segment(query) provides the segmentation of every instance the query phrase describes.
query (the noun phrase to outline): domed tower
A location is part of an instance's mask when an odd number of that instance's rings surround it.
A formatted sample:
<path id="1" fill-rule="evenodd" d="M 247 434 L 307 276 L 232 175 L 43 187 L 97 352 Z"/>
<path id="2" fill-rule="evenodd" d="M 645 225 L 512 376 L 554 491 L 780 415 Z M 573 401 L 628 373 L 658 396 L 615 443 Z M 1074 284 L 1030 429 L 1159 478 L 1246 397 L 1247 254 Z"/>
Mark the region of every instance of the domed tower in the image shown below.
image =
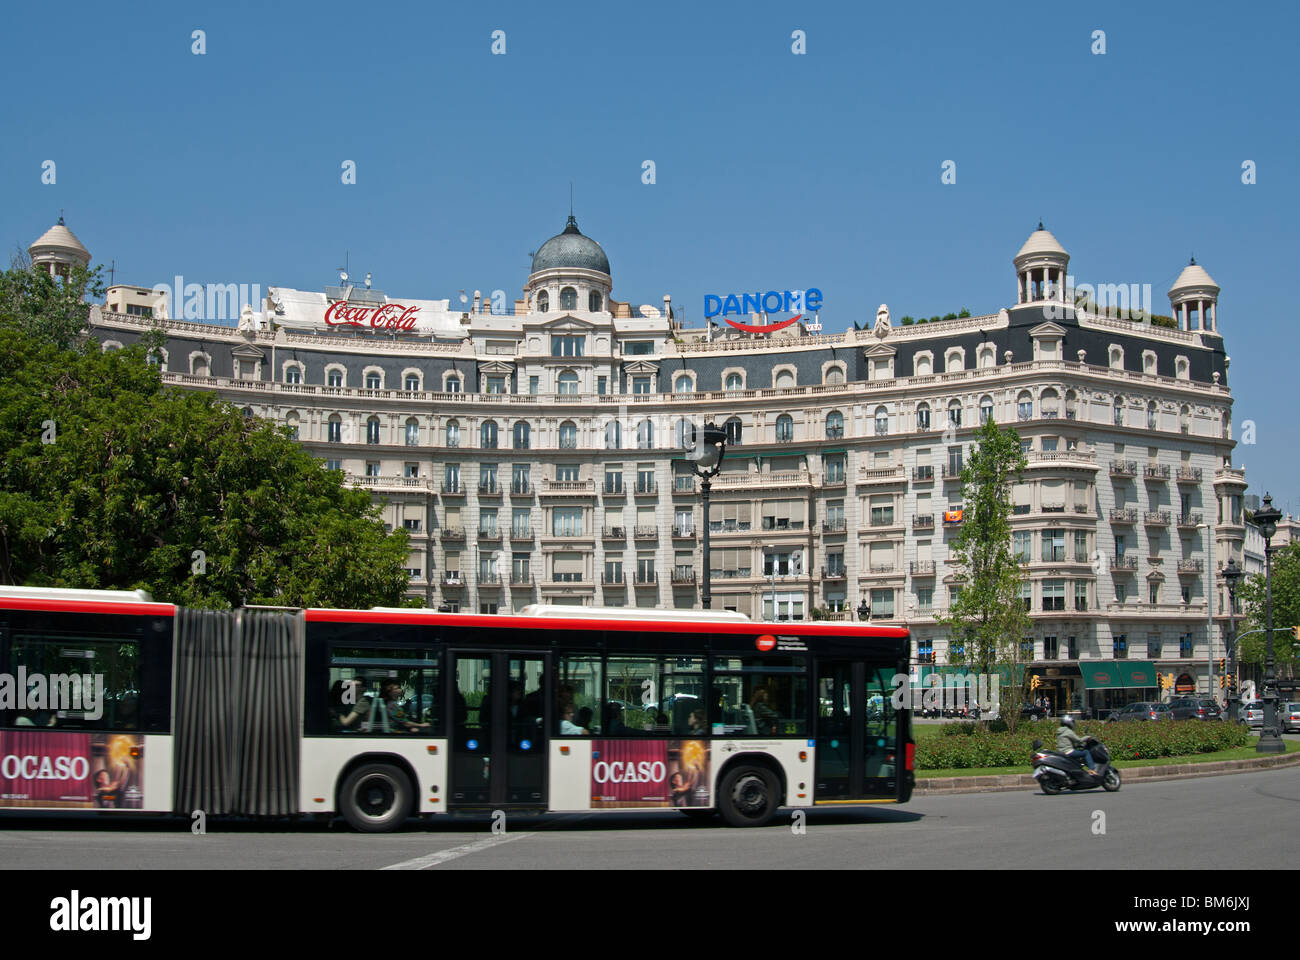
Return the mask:
<path id="1" fill-rule="evenodd" d="M 612 283 L 608 258 L 598 243 L 580 232 L 574 216 L 570 214 L 564 230 L 544 243 L 534 254 L 531 271 L 524 289 L 529 309 L 540 313 L 577 311 L 606 312 Z"/>
<path id="2" fill-rule="evenodd" d="M 1168 293 L 1175 320 L 1181 330 L 1218 334 L 1217 327 L 1217 297 L 1220 289 L 1204 268 L 1197 264 L 1193 256 L 1188 266 L 1184 268 Z"/>
<path id="3" fill-rule="evenodd" d="M 1069 255 L 1052 234 L 1046 230 L 1040 220 L 1037 229 L 1029 237 L 1013 260 L 1018 276 L 1018 304 L 1047 300 L 1066 302 L 1066 280 Z"/>
<path id="4" fill-rule="evenodd" d="M 73 264 L 88 268 L 92 255 L 66 225 L 62 213 L 57 223 L 48 230 L 28 248 L 33 267 L 54 275 L 67 276 Z"/>

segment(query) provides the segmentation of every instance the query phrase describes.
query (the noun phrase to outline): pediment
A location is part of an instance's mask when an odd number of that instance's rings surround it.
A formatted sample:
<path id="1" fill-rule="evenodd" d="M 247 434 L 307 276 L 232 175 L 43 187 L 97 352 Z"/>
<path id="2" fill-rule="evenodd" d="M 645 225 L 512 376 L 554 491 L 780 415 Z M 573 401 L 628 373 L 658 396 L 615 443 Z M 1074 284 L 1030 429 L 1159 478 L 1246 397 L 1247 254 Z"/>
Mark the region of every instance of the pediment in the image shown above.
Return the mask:
<path id="1" fill-rule="evenodd" d="M 595 329 L 596 325 L 588 321 L 580 319 L 570 314 L 564 314 L 541 322 L 530 324 L 530 329 L 551 332 L 577 332 L 588 333 Z"/>
<path id="2" fill-rule="evenodd" d="M 637 360 L 625 362 L 622 369 L 626 373 L 635 374 L 639 373 L 652 374 L 657 373 L 659 369 L 659 363 L 656 361 L 651 361 L 640 359 Z"/>
<path id="3" fill-rule="evenodd" d="M 242 359 L 261 360 L 265 359 L 265 353 L 261 350 L 249 344 L 241 344 L 232 349 L 231 355 L 236 358 Z"/>
<path id="4" fill-rule="evenodd" d="M 864 355 L 868 358 L 887 358 L 894 357 L 897 353 L 897 347 L 884 342 L 881 342 L 864 349 Z"/>
<path id="5" fill-rule="evenodd" d="M 487 374 L 509 374 L 513 372 L 515 368 L 514 364 L 497 360 L 482 362 L 479 367 L 479 372 Z"/>
<path id="6" fill-rule="evenodd" d="M 1066 329 L 1054 322 L 1049 321 L 1040 324 L 1030 329 L 1028 334 L 1033 338 L 1054 338 L 1058 339 L 1064 337 L 1067 333 Z"/>

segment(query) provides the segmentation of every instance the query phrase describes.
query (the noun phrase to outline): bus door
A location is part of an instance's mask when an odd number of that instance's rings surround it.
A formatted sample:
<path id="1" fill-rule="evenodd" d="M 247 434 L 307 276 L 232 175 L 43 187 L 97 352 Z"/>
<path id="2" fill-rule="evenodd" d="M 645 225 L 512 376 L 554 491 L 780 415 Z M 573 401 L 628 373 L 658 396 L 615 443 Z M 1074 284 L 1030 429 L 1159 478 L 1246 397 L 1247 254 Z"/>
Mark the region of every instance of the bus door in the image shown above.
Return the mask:
<path id="1" fill-rule="evenodd" d="M 814 800 L 886 799 L 898 796 L 898 719 L 892 703 L 894 664 L 885 667 L 853 660 L 824 659 L 817 662 L 817 708 Z"/>
<path id="2" fill-rule="evenodd" d="M 546 734 L 551 722 L 550 696 L 546 688 L 547 666 L 545 655 L 474 651 L 451 651 L 454 714 L 451 744 L 449 808 L 484 807 L 546 807 Z"/>

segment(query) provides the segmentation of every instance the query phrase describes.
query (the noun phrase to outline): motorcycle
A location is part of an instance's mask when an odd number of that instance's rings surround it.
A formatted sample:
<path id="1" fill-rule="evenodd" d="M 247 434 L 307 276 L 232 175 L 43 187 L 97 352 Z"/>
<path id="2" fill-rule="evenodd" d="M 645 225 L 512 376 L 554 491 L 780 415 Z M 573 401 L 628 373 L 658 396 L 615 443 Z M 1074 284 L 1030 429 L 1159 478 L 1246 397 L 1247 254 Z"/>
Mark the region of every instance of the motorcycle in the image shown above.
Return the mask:
<path id="1" fill-rule="evenodd" d="M 1072 791 L 1093 789 L 1099 786 L 1109 793 L 1121 789 L 1120 771 L 1110 765 L 1111 756 L 1106 747 L 1095 738 L 1089 737 L 1084 740 L 1084 748 L 1089 749 L 1098 765 L 1092 773 L 1086 772 L 1079 761 L 1060 752 L 1041 749 L 1044 743 L 1038 739 L 1033 741 L 1033 776 L 1037 779 L 1044 794 L 1055 795 L 1067 790 Z"/>

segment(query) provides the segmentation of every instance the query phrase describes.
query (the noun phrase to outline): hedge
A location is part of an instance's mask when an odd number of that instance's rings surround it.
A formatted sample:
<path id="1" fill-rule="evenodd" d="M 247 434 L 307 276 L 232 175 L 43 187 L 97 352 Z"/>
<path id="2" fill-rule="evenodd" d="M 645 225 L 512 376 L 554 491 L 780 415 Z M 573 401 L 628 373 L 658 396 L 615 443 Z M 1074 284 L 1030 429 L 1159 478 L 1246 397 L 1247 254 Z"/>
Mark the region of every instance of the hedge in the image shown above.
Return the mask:
<path id="1" fill-rule="evenodd" d="M 1248 745 L 1250 733 L 1245 724 L 1187 720 L 1173 721 L 1108 723 L 1089 721 L 1078 722 L 1077 731 L 1082 736 L 1094 736 L 1110 749 L 1113 760 L 1151 759 L 1221 751 Z M 946 724 L 942 735 L 918 743 L 916 749 L 917 770 L 1029 766 L 1033 739 L 1041 739 L 1048 749 L 1054 749 L 1058 722 L 1051 720 L 1020 723 L 1015 734 L 986 728 L 983 724 L 971 723 Z"/>

